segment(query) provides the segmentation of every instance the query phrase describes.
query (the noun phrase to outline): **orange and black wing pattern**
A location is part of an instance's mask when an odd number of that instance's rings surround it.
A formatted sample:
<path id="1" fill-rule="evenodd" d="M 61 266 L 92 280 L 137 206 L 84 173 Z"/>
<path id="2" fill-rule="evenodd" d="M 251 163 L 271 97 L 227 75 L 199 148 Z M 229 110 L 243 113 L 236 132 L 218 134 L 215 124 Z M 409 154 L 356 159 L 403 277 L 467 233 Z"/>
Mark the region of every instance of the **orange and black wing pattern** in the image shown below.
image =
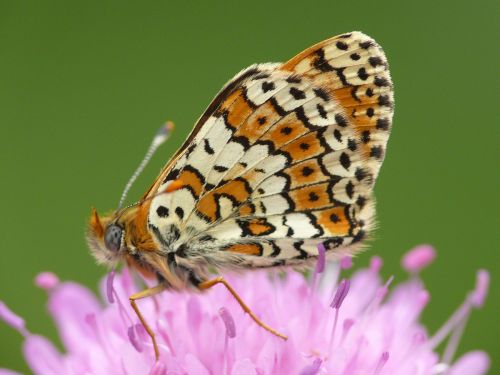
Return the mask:
<path id="1" fill-rule="evenodd" d="M 185 144 L 164 169 L 147 195 L 154 197 L 148 205 L 148 226 L 158 242 L 191 262 L 203 262 L 221 266 L 250 266 L 263 267 L 281 264 L 297 264 L 317 254 L 317 245 L 323 241 L 331 254 L 353 253 L 373 226 L 374 214 L 373 187 L 384 157 L 393 117 L 393 88 L 385 55 L 374 40 L 358 31 L 326 40 L 307 49 L 283 64 L 256 64 L 242 71 L 223 88 L 201 117 Z M 177 187 L 164 194 L 173 183 Z"/>

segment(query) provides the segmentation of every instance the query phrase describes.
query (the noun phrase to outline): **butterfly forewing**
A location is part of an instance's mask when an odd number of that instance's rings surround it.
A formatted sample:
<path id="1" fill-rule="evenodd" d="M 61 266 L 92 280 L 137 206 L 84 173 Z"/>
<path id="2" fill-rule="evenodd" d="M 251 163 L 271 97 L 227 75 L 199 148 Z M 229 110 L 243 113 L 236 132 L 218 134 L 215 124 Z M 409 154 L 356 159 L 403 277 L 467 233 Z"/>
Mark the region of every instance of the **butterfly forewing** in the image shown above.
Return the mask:
<path id="1" fill-rule="evenodd" d="M 304 51 L 284 64 L 268 64 L 254 65 L 243 71 L 227 84 L 202 116 L 174 161 L 168 164 L 148 194 L 157 195 L 152 201 L 149 212 L 149 224 L 158 240 L 171 251 L 181 248 L 186 259 L 193 258 L 224 266 L 267 266 L 297 263 L 317 254 L 316 245 L 325 241 L 333 254 L 352 251 L 354 245 L 360 242 L 373 223 L 372 189 L 384 156 L 393 114 L 392 86 L 385 57 L 379 46 L 370 38 L 358 31 L 326 40 Z M 180 181 L 182 187 L 167 194 L 162 194 L 172 181 Z"/>

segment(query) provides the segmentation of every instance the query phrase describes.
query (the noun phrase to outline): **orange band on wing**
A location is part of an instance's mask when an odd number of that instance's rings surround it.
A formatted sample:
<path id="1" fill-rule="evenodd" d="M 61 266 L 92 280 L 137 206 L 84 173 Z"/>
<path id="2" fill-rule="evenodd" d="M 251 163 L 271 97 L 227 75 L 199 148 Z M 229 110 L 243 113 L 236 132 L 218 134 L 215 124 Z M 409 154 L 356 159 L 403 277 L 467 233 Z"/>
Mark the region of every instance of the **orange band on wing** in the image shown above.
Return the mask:
<path id="1" fill-rule="evenodd" d="M 226 248 L 226 252 L 227 251 L 239 254 L 252 255 L 261 255 L 262 251 L 262 249 L 259 245 L 255 244 L 236 244 Z"/>
<path id="2" fill-rule="evenodd" d="M 183 181 L 179 179 L 171 182 L 170 183 L 165 190 L 166 193 L 170 193 L 180 189 L 185 185 Z"/>

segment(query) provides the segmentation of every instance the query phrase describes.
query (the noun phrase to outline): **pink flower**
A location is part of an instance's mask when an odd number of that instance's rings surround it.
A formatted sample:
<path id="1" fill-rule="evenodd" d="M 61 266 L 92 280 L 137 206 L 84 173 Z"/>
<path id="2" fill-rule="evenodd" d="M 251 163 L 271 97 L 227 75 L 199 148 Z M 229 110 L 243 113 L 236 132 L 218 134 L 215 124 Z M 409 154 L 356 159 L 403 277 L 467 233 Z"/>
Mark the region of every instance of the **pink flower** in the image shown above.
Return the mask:
<path id="1" fill-rule="evenodd" d="M 160 360 L 155 362 L 151 341 L 128 305 L 128 296 L 138 290 L 138 282 L 125 270 L 120 274 L 112 274 L 101 283 L 104 304 L 83 286 L 70 282 L 61 282 L 49 272 L 39 275 L 35 283 L 49 292 L 48 308 L 56 323 L 66 352 L 61 354 L 48 339 L 27 331 L 23 320 L 0 303 L 0 317 L 25 337 L 23 353 L 34 374 L 241 374 L 245 375 L 280 374 L 433 374 L 476 375 L 487 373 L 490 358 L 482 351 L 469 352 L 454 361 L 453 357 L 470 312 L 482 306 L 488 289 L 489 277 L 487 271 L 479 271 L 476 288 L 445 324 L 432 336 L 418 320 L 430 297 L 418 275 L 419 271 L 432 260 L 434 252 L 425 247 L 416 249 L 405 257 L 410 279 L 396 286 L 392 286 L 392 279 L 382 280 L 379 273 L 382 263 L 380 258 L 374 257 L 369 268 L 356 271 L 350 279 L 343 278 L 338 283 L 342 269 L 351 267 L 349 260 L 325 266 L 322 254 L 310 283 L 302 274 L 289 270 L 284 278 L 277 273 L 257 271 L 236 276 L 228 275 L 228 280 L 261 319 L 290 337 L 285 342 L 259 327 L 246 315 L 223 287 L 216 287 L 204 294 L 166 292 L 154 298 L 139 301 L 139 306 L 156 333 L 161 353 Z M 436 351 L 436 347 L 450 337 L 442 355 Z M 15 374 L 7 370 L 0 370 L 0 374 Z"/>

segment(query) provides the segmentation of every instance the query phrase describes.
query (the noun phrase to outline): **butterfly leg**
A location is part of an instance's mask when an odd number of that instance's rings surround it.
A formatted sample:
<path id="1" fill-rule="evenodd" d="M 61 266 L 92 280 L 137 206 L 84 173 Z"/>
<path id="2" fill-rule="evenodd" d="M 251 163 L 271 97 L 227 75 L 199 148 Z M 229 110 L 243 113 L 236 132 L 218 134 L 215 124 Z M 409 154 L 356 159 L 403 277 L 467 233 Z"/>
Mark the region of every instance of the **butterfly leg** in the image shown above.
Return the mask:
<path id="1" fill-rule="evenodd" d="M 260 326 L 274 335 L 286 340 L 289 338 L 287 336 L 280 333 L 260 320 L 253 312 L 243 301 L 241 298 L 228 282 L 222 277 L 217 277 L 207 281 L 202 282 L 197 286 L 202 290 L 206 290 L 217 284 L 223 284 L 226 288 L 236 300 L 244 311 Z"/>
<path id="2" fill-rule="evenodd" d="M 156 340 L 155 335 L 153 331 L 147 323 L 145 319 L 139 309 L 136 303 L 136 300 L 144 298 L 153 296 L 160 293 L 167 288 L 161 284 L 154 287 L 146 289 L 140 292 L 134 294 L 129 297 L 129 300 L 132 307 L 149 336 L 150 336 L 153 344 L 155 355 L 155 359 L 158 360 L 159 358 L 159 351 Z"/>

